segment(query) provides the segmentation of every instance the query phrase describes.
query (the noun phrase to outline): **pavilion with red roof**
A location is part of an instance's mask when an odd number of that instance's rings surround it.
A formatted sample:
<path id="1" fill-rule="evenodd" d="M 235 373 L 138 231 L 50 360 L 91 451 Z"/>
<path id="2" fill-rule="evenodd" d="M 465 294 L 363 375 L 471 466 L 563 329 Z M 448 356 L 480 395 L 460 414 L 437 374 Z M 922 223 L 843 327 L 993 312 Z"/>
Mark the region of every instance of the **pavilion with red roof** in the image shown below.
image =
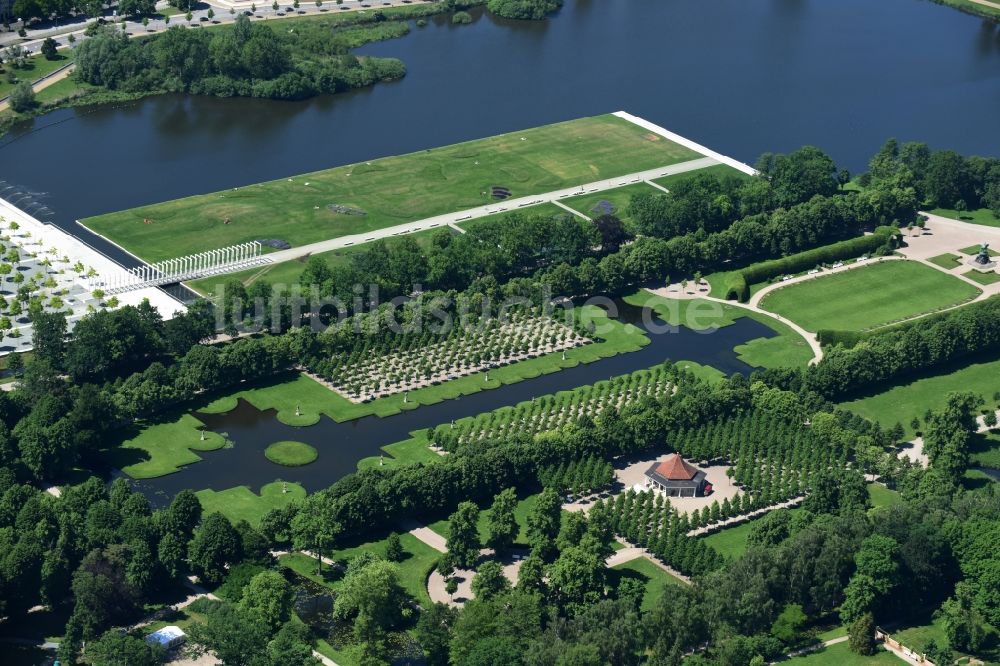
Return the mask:
<path id="1" fill-rule="evenodd" d="M 712 487 L 706 480 L 706 474 L 687 462 L 678 454 L 672 454 L 662 461 L 652 464 L 645 474 L 646 487 L 660 491 L 671 497 L 698 497 L 711 493 Z"/>

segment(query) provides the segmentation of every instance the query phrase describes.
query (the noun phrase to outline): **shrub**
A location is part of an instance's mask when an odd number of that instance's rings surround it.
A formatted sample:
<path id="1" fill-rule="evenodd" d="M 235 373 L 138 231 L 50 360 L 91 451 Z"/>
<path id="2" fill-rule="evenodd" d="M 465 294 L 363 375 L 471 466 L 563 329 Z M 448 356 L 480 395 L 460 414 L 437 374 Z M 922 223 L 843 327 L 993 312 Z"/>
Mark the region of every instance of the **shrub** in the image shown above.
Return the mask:
<path id="1" fill-rule="evenodd" d="M 13 89 L 10 95 L 9 100 L 10 107 L 16 112 L 21 113 L 31 110 L 35 105 L 35 95 L 32 87 L 29 82 L 25 81 L 16 85 Z"/>
<path id="2" fill-rule="evenodd" d="M 452 18 L 452 24 L 469 24 L 473 21 L 471 15 L 467 12 L 463 11 L 459 11 L 454 14 Z"/>
<path id="3" fill-rule="evenodd" d="M 894 227 L 884 226 L 877 228 L 872 235 L 853 238 L 792 255 L 751 265 L 741 271 L 733 277 L 727 287 L 727 299 L 745 302 L 750 298 L 750 285 L 764 282 L 774 277 L 803 271 L 825 263 L 829 263 L 870 253 L 878 253 L 885 248 L 890 248 L 899 231 Z"/>

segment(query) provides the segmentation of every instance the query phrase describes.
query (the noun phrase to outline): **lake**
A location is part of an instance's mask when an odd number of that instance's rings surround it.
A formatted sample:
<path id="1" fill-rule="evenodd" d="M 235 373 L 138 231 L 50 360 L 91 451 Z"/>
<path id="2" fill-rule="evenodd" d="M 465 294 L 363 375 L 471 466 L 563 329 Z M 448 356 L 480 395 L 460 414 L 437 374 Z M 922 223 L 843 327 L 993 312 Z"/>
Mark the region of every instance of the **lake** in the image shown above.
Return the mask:
<path id="1" fill-rule="evenodd" d="M 454 26 L 443 16 L 401 39 L 366 46 L 359 53 L 400 57 L 409 69 L 405 79 L 342 95 L 299 102 L 162 96 L 113 107 L 61 110 L 36 119 L 0 141 L 0 190 L 23 193 L 21 205 L 44 219 L 79 232 L 75 219 L 144 204 L 621 109 L 627 110 L 750 164 L 763 151 L 789 151 L 809 142 L 828 151 L 840 164 L 858 172 L 887 137 L 921 141 L 967 153 L 1000 154 L 1000 32 L 996 24 L 921 0 L 719 0 L 709 3 L 674 0 L 567 0 L 566 8 L 545 22 L 511 22 L 476 11 L 472 25 Z M 86 239 L 105 251 L 109 247 L 96 238 Z"/>

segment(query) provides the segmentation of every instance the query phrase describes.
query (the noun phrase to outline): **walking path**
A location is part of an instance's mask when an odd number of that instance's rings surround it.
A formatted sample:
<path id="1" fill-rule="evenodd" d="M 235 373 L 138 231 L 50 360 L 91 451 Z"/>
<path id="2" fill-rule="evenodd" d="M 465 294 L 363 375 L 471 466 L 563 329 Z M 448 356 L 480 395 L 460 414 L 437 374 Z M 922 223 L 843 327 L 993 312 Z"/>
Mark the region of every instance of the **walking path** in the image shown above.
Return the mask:
<path id="1" fill-rule="evenodd" d="M 191 12 L 192 20 L 188 22 L 184 14 L 171 15 L 169 24 L 162 18 L 150 18 L 148 26 L 143 26 L 140 19 L 129 17 L 126 21 L 126 32 L 131 36 L 143 36 L 163 31 L 170 27 L 185 26 L 193 27 L 234 22 L 239 14 L 250 9 L 256 0 L 209 0 L 206 5 Z M 292 0 L 282 0 L 277 11 L 265 0 L 261 0 L 249 20 L 269 21 L 337 13 L 375 11 L 389 6 L 398 7 L 413 5 L 413 0 L 379 0 L 378 7 L 362 7 L 363 3 L 369 4 L 368 0 L 344 0 L 343 4 L 337 5 L 335 0 L 325 0 L 320 8 L 311 0 L 300 2 L 299 9 L 294 9 Z M 52 37 L 60 48 L 68 48 L 72 46 L 68 36 L 73 35 L 77 43 L 88 38 L 85 34 L 86 27 L 98 19 L 88 19 L 39 30 L 28 30 L 28 40 L 22 40 L 13 32 L 0 34 L 0 48 L 17 43 L 33 53 L 38 53 L 45 38 Z M 110 13 L 102 18 L 120 25 L 121 17 L 112 17 Z M 157 2 L 157 10 L 169 7 L 167 2 Z M 209 19 L 207 12 L 211 9 L 214 15 Z M 279 11 L 286 16 L 278 16 Z"/>
<path id="2" fill-rule="evenodd" d="M 527 196 L 436 216 L 373 231 L 329 239 L 267 254 L 267 258 L 276 263 L 297 259 L 318 253 L 327 252 L 349 246 L 455 224 L 545 203 L 559 204 L 559 199 L 616 188 L 651 178 L 683 173 L 708 167 L 720 163 L 716 158 L 703 157 L 684 162 L 566 188 L 545 193 Z"/>
<path id="3" fill-rule="evenodd" d="M 823 350 L 815 334 L 806 330 L 794 322 L 778 314 L 764 310 L 758 306 L 747 303 L 742 303 L 712 296 L 707 292 L 696 291 L 690 292 L 683 289 L 680 284 L 674 284 L 664 288 L 652 289 L 646 289 L 651 293 L 667 298 L 678 299 L 701 299 L 735 307 L 746 309 L 776 320 L 784 324 L 793 330 L 803 338 L 809 346 L 813 353 L 813 358 L 809 364 L 818 363 L 823 357 Z M 784 285 L 791 283 L 789 279 Z"/>
<path id="4" fill-rule="evenodd" d="M 64 79 L 70 75 L 75 66 L 72 62 L 32 83 L 33 92 L 37 93 L 46 88 Z M 9 107 L 9 95 L 0 100 L 0 112 L 6 111 Z"/>
<path id="5" fill-rule="evenodd" d="M 689 531 L 686 536 L 693 537 L 714 532 L 727 527 L 747 522 L 777 509 L 790 508 L 802 503 L 804 496 L 800 496 L 784 502 L 772 505 L 743 514 L 726 519 L 718 522 Z"/>
<path id="6" fill-rule="evenodd" d="M 475 570 L 456 569 L 451 576 L 458 582 L 458 588 L 452 596 L 446 591 L 447 579 L 436 569 L 428 576 L 427 587 L 428 593 L 433 603 L 443 603 L 452 607 L 461 607 L 468 600 L 473 598 L 471 583 L 475 574 Z M 620 538 L 616 541 L 626 546 L 608 557 L 605 564 L 609 568 L 643 557 L 669 574 L 691 585 L 691 579 L 661 562 L 650 554 L 646 549 L 635 546 Z M 446 539 L 429 528 L 414 521 L 410 521 L 403 528 L 425 544 L 441 553 L 447 553 Z M 512 585 L 516 585 L 519 569 L 528 553 L 523 549 L 516 549 L 500 560 L 505 576 Z M 481 558 L 494 559 L 494 552 L 488 548 L 480 551 Z"/>

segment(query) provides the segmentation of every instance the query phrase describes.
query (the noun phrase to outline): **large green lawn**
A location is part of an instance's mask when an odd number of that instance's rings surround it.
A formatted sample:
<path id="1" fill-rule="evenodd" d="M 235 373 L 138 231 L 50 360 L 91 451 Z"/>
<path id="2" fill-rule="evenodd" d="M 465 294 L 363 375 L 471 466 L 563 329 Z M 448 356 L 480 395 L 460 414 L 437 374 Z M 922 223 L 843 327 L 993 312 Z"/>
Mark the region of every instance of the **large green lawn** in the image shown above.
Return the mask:
<path id="1" fill-rule="evenodd" d="M 306 492 L 300 484 L 275 481 L 262 487 L 259 495 L 245 486 L 241 486 L 220 491 L 205 489 L 196 492 L 205 514 L 220 512 L 232 521 L 245 520 L 256 527 L 265 513 L 272 509 L 281 507 L 306 497 Z"/>
<path id="2" fill-rule="evenodd" d="M 972 391 L 981 395 L 989 406 L 995 403 L 992 395 L 1000 389 L 997 379 L 1000 375 L 1000 359 L 979 361 L 947 372 L 919 378 L 912 381 L 894 386 L 880 393 L 841 403 L 840 406 L 871 420 L 880 422 L 885 427 L 890 427 L 898 422 L 903 425 L 908 439 L 916 434 L 909 424 L 915 416 L 922 421 L 927 409 L 939 409 L 945 406 L 947 394 L 954 391 Z"/>
<path id="3" fill-rule="evenodd" d="M 809 280 L 775 290 L 764 297 L 760 304 L 761 308 L 783 315 L 810 331 L 825 329 L 844 330 L 867 330 L 920 315 L 933 312 L 971 300 L 981 293 L 979 289 L 945 273 L 916 262 L 904 261 L 886 261 Z"/>
<path id="4" fill-rule="evenodd" d="M 930 213 L 957 220 L 990 226 L 1000 227 L 1000 218 L 998 218 L 988 209 L 984 208 L 971 211 L 959 211 L 952 209 L 933 209 L 929 211 Z M 944 0 L 947 2 L 953 0 Z"/>
<path id="5" fill-rule="evenodd" d="M 734 350 L 742 361 L 754 367 L 772 368 L 781 367 L 805 367 L 812 358 L 813 353 L 807 342 L 789 326 L 771 317 L 735 305 L 702 299 L 676 299 L 661 297 L 644 290 L 623 299 L 630 305 L 651 307 L 665 321 L 673 325 L 682 325 L 695 330 L 704 330 L 715 327 L 725 327 L 744 317 L 752 318 L 775 331 L 779 335 L 769 338 L 758 338 L 736 346 Z"/>
<path id="6" fill-rule="evenodd" d="M 508 187 L 512 197 L 527 196 L 697 158 L 699 154 L 616 117 L 606 114 L 410 154 L 385 158 L 279 180 L 92 217 L 82 222 L 147 261 L 155 261 L 248 241 L 275 237 L 297 245 L 368 231 L 491 203 L 492 186 Z M 331 213 L 330 205 L 351 207 L 365 214 Z"/>
<path id="7" fill-rule="evenodd" d="M 613 567 L 610 571 L 611 583 L 615 588 L 626 578 L 636 579 L 645 584 L 645 591 L 641 608 L 643 612 L 647 612 L 655 608 L 660 598 L 669 591 L 670 586 L 685 587 L 687 584 L 654 564 L 646 557 L 637 558 Z"/>

